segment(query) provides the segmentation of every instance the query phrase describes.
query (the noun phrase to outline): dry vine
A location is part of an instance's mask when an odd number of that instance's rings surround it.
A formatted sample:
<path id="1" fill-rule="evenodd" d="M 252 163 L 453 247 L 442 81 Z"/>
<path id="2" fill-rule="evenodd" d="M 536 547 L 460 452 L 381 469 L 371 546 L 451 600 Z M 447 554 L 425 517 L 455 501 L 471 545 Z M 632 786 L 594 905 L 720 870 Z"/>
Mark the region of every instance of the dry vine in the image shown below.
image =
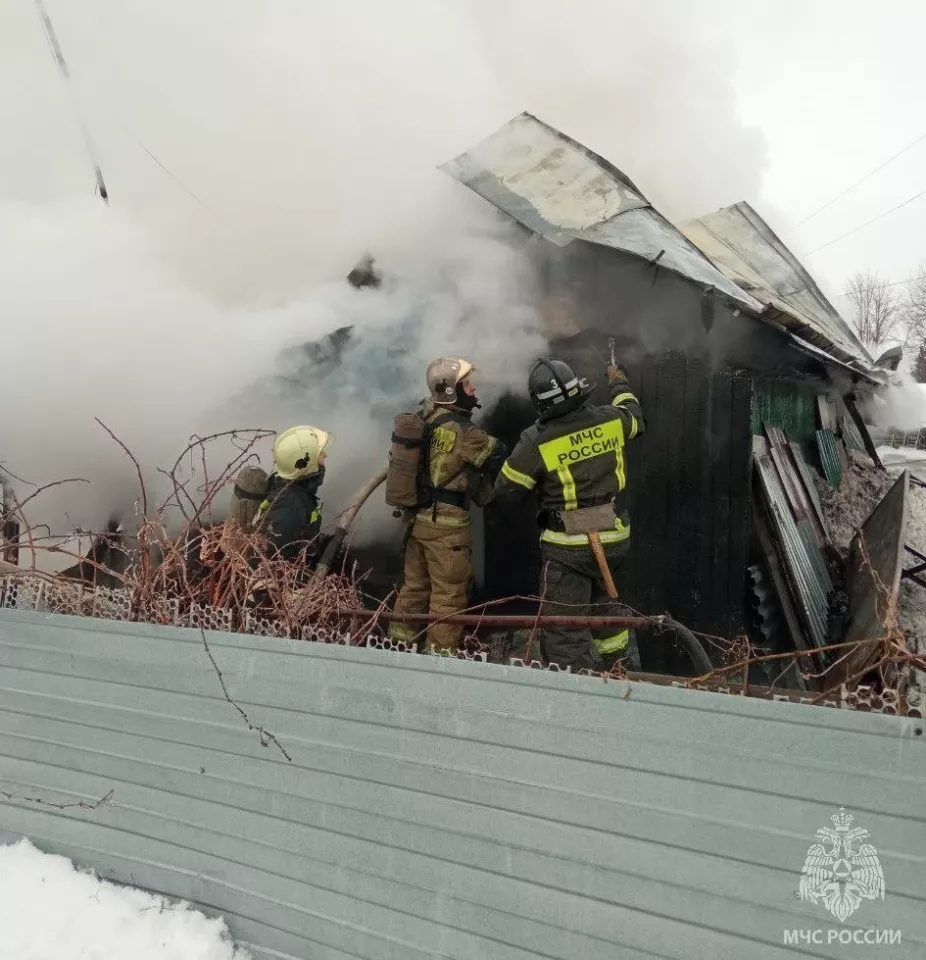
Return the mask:
<path id="1" fill-rule="evenodd" d="M 32 562 L 18 568 L 17 578 L 31 576 L 43 581 L 45 609 L 100 615 L 96 587 L 104 578 L 131 598 L 127 619 L 159 623 L 185 622 L 201 628 L 204 647 L 226 698 L 265 745 L 273 743 L 290 759 L 275 737 L 253 722 L 229 694 L 206 638 L 209 617 L 219 613 L 224 618 L 219 628 L 245 632 L 260 622 L 276 637 L 304 638 L 306 627 L 322 627 L 340 642 L 359 644 L 382 631 L 382 622 L 389 598 L 370 605 L 362 590 L 363 576 L 345 561 L 338 572 L 313 582 L 306 576 L 306 563 L 279 560 L 261 535 L 212 522 L 212 509 L 239 471 L 256 457 L 253 446 L 273 431 L 258 429 L 228 431 L 191 439 L 169 470 L 159 471 L 170 480 L 171 495 L 152 511 L 140 461 L 103 421 L 97 421 L 132 463 L 138 480 L 140 513 L 130 546 L 113 530 L 91 535 L 92 544 L 113 544 L 95 555 L 72 548 L 73 540 L 87 531 L 71 531 L 61 536 L 26 523 L 24 508 L 48 489 L 65 483 L 88 482 L 80 477 L 39 486 L 20 502 L 13 499 L 10 512 L 21 522 L 20 545 Z M 820 651 L 795 650 L 777 654 L 759 654 L 746 637 L 724 638 L 696 633 L 717 666 L 710 672 L 685 681 L 694 688 L 742 681 L 744 695 L 751 667 L 761 664 L 781 664 L 773 689 L 792 666 L 819 691 L 814 701 L 829 700 L 843 687 L 874 679 L 886 687 L 911 666 L 926 671 L 926 658 L 908 652 L 897 617 L 896 602 L 871 569 L 880 597 L 880 635 L 848 644 L 833 644 Z M 535 612 L 527 646 L 527 661 L 542 623 L 539 596 L 504 598 L 472 606 L 459 614 L 476 614 L 477 621 L 463 641 L 466 656 L 488 653 L 483 619 L 491 618 L 494 609 L 526 601 Z M 68 579 L 42 572 L 38 561 L 43 552 L 70 558 L 78 571 Z M 208 445 L 230 441 L 237 453 L 221 469 L 209 471 Z M 645 615 L 622 603 L 626 615 L 642 618 L 655 639 L 667 632 L 660 616 Z M 605 679 L 625 676 L 619 664 Z M 456 614 L 432 618 L 432 624 L 452 620 Z M 114 565 L 112 557 L 121 551 L 126 563 Z M 170 511 L 179 511 L 183 518 L 179 524 L 170 518 Z M 415 639 L 426 637 L 426 624 Z M 826 661 L 810 666 L 823 653 Z M 603 606 L 602 615 L 614 612 Z"/>

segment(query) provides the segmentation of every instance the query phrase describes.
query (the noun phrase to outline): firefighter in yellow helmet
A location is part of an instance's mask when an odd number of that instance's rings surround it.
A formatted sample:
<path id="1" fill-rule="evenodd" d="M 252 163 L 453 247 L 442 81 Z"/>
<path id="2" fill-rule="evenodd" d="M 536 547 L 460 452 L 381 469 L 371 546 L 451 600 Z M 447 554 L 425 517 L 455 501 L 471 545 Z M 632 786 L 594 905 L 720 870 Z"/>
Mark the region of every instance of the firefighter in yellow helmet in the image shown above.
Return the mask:
<path id="1" fill-rule="evenodd" d="M 466 608 L 472 573 L 469 507 L 473 502 L 482 507 L 491 499 L 493 482 L 507 453 L 502 443 L 471 423 L 473 411 L 479 407 L 473 380 L 475 367 L 463 358 L 439 357 L 430 363 L 425 374 L 429 396 L 424 405 L 425 434 L 419 485 L 419 505 L 409 511 L 403 582 L 394 606 L 395 613 L 428 613 L 442 616 Z M 454 654 L 459 648 L 462 627 L 439 622 L 428 629 L 425 648 Z M 394 621 L 389 634 L 395 640 L 409 642 L 421 632 L 421 627 Z"/>
<path id="2" fill-rule="evenodd" d="M 274 470 L 269 480 L 267 496 L 261 505 L 257 526 L 269 540 L 278 558 L 294 561 L 304 556 L 310 562 L 317 553 L 317 540 L 321 525 L 321 503 L 318 497 L 318 490 L 324 480 L 327 451 L 331 441 L 331 435 L 320 428 L 302 425 L 292 427 L 277 436 L 273 449 Z"/>

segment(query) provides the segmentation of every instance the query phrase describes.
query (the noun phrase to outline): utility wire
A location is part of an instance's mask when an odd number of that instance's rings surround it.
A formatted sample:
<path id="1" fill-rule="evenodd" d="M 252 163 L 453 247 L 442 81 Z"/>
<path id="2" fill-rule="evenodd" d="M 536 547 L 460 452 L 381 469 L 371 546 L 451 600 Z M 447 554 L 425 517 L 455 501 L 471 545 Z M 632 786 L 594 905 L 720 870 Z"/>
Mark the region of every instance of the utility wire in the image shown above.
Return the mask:
<path id="1" fill-rule="evenodd" d="M 882 170 L 903 154 L 921 142 L 926 139 L 926 131 L 924 133 L 909 143 L 899 151 L 864 175 L 802 220 L 795 227 L 799 227 L 804 225 L 867 180 Z"/>
<path id="2" fill-rule="evenodd" d="M 857 226 L 843 234 L 819 246 L 808 252 L 808 256 L 814 254 L 882 219 L 926 195 L 926 188 L 918 193 L 904 201 Z"/>
<path id="3" fill-rule="evenodd" d="M 94 146 L 84 119 L 72 84 L 69 70 L 54 29 L 53 25 L 42 0 L 35 0 L 36 7 L 40 18 L 45 36 L 52 54 L 63 76 L 79 123 L 82 131 L 86 147 L 92 163 L 94 167 L 97 191 L 104 202 L 108 204 L 108 193 Z"/>
<path id="4" fill-rule="evenodd" d="M 120 121 L 120 125 L 123 130 L 144 153 L 189 196 L 206 211 L 218 219 L 228 223 L 199 196 L 194 192 L 146 146 L 132 132 L 127 126 Z"/>

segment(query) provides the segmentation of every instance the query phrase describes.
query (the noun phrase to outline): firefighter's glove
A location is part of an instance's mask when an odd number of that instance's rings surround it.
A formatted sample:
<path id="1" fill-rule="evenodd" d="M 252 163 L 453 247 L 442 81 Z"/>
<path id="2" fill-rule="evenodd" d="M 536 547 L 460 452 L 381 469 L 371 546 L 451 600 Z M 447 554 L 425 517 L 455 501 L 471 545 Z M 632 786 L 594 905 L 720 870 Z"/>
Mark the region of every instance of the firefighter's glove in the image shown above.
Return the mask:
<path id="1" fill-rule="evenodd" d="M 609 382 L 618 379 L 626 379 L 626 375 L 620 367 L 616 365 L 609 364 L 606 369 L 607 377 Z"/>

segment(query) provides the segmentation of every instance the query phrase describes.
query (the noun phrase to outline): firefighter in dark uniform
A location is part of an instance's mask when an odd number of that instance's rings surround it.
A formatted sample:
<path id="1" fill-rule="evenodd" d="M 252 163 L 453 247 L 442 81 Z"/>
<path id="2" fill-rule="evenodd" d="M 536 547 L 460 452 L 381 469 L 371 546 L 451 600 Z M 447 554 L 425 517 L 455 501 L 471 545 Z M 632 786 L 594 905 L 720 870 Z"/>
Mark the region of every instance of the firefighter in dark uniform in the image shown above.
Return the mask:
<path id="1" fill-rule="evenodd" d="M 561 359 L 540 359 L 529 373 L 529 393 L 539 419 L 525 431 L 502 468 L 495 485 L 494 499 L 497 504 L 514 503 L 536 489 L 539 498 L 542 560 L 541 588 L 542 614 L 579 615 L 598 614 L 624 615 L 628 610 L 607 596 L 603 575 L 589 542 L 589 532 L 597 532 L 612 577 L 629 551 L 630 535 L 629 517 L 623 503 L 626 484 L 625 445 L 646 429 L 641 408 L 624 372 L 614 365 L 607 368 L 611 402 L 608 406 L 589 404 L 592 388 Z M 577 670 L 593 667 L 599 657 L 602 669 L 609 669 L 619 660 L 627 658 L 634 669 L 640 667 L 635 639 L 628 630 L 603 630 L 594 635 L 588 630 L 545 628 L 540 633 L 541 651 L 547 662 Z"/>
<path id="2" fill-rule="evenodd" d="M 317 494 L 325 476 L 325 462 L 331 437 L 326 431 L 310 426 L 296 426 L 285 431 L 277 437 L 273 450 L 274 471 L 270 478 L 267 496 L 261 505 L 255 526 L 267 536 L 274 556 L 292 562 L 304 557 L 311 561 L 319 551 L 319 537 L 321 525 L 321 504 Z"/>

